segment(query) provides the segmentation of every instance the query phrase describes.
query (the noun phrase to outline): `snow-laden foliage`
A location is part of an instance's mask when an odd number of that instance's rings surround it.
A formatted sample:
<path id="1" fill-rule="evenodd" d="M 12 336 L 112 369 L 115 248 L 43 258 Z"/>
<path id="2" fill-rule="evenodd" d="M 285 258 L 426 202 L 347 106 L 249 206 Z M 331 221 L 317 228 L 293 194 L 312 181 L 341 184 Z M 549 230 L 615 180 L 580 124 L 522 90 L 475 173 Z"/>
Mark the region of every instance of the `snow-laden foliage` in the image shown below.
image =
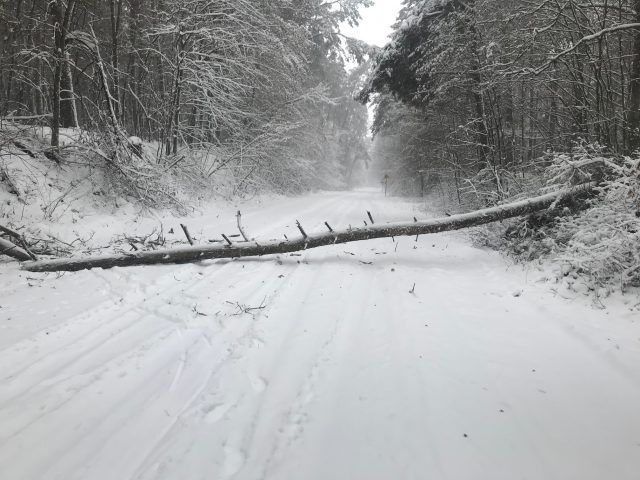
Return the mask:
<path id="1" fill-rule="evenodd" d="M 610 179 L 604 180 L 598 191 L 598 197 L 591 202 L 591 207 L 579 214 L 559 219 L 557 223 L 555 244 L 559 247 L 558 257 L 565 265 L 565 273 L 570 270 L 587 275 L 594 285 L 609 285 L 618 284 L 624 287 L 631 285 L 640 287 L 640 158 L 623 157 L 618 163 L 607 160 L 611 165 L 615 165 L 614 174 Z"/>
<path id="2" fill-rule="evenodd" d="M 593 193 L 562 206 L 560 213 L 541 213 L 517 222 L 507 230 L 507 245 L 518 258 L 526 260 L 543 257 L 559 263 L 561 275 L 585 279 L 590 288 L 640 286 L 640 155 L 618 157 L 606 152 L 602 146 L 581 144 L 568 153 L 560 153 L 553 156 L 546 172 L 548 188 L 554 189 L 565 186 L 594 182 L 598 184 Z"/>
<path id="3" fill-rule="evenodd" d="M 374 125 L 376 164 L 398 184 L 415 183 L 419 189 L 421 178 L 438 175 L 449 196 L 459 201 L 450 208 L 464 209 L 495 203 L 533 191 L 549 180 L 543 173 L 551 152 L 570 152 L 577 139 L 606 146 L 609 155 L 629 155 L 640 146 L 640 31 L 636 27 L 640 21 L 640 3 L 636 0 L 611 2 L 498 0 L 406 0 L 394 28 L 391 41 L 377 55 L 367 82 L 358 97 L 363 101 L 372 100 L 377 106 Z M 569 174 L 579 179 L 581 166 Z"/>
<path id="4" fill-rule="evenodd" d="M 61 149 L 60 128 L 78 128 L 89 133 L 98 156 L 103 156 L 107 168 L 128 172 L 118 184 L 123 190 L 131 183 L 131 194 L 139 195 L 138 183 L 147 184 L 165 170 L 192 175 L 190 165 L 202 167 L 197 183 L 221 178 L 236 180 L 235 193 L 268 189 L 280 192 L 300 192 L 314 187 L 331 188 L 347 185 L 357 149 L 363 146 L 366 133 L 367 109 L 353 101 L 355 89 L 345 64 L 348 57 L 363 63 L 373 53 L 361 42 L 342 39 L 341 24 L 358 24 L 360 9 L 372 4 L 371 0 L 176 0 L 169 2 L 144 2 L 140 0 L 114 0 L 102 2 L 24 0 L 14 6 L 9 2 L 0 2 L 0 92 L 0 124 L 6 116 L 12 124 L 22 121 L 52 126 L 51 147 Z M 126 140 L 132 135 L 153 146 L 144 158 L 132 158 Z M 57 153 L 60 160 L 75 161 L 63 151 Z"/>

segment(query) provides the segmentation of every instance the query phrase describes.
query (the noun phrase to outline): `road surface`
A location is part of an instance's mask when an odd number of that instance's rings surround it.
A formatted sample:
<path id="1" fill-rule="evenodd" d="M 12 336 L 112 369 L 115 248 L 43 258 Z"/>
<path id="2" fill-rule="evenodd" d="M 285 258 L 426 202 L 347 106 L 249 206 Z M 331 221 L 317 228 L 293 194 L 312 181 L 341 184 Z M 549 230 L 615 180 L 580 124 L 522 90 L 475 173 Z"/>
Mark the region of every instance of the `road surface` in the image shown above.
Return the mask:
<path id="1" fill-rule="evenodd" d="M 0 477 L 5 480 L 222 479 L 251 480 L 406 480 L 443 479 L 638 480 L 640 473 L 640 316 L 633 302 L 605 310 L 594 308 L 586 298 L 567 299 L 553 293 L 553 284 L 538 281 L 541 274 L 515 267 L 499 255 L 472 247 L 463 233 L 413 238 L 384 239 L 325 248 L 292 256 L 63 274 L 0 273 Z M 246 229 L 258 239 L 296 235 L 295 219 L 299 219 L 307 231 L 361 224 L 370 209 L 378 223 L 424 216 L 418 203 L 382 197 L 378 192 L 360 191 L 275 200 L 242 214 Z M 206 215 L 200 221 L 215 234 L 233 231 L 233 217 L 224 222 Z"/>

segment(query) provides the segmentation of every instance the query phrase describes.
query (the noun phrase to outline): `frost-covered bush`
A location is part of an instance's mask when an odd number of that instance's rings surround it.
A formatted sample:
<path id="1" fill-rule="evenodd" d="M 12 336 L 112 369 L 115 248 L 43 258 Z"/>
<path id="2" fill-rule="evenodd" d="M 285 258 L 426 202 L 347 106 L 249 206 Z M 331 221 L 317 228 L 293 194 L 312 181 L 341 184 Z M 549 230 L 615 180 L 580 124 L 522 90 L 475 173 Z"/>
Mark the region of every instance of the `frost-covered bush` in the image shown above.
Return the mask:
<path id="1" fill-rule="evenodd" d="M 596 186 L 591 193 L 572 200 L 554 211 L 545 211 L 515 222 L 507 229 L 505 239 L 508 248 L 518 259 L 529 260 L 544 257 L 560 262 L 563 275 L 583 276 L 591 287 L 640 286 L 640 154 L 633 157 L 617 157 L 610 155 L 601 146 L 581 144 L 569 153 L 556 154 L 550 160 L 545 173 L 547 190 L 556 190 L 564 187 L 593 182 Z"/>
<path id="2" fill-rule="evenodd" d="M 618 164 L 612 163 L 616 176 L 603 181 L 597 189 L 599 195 L 592 202 L 592 206 L 581 214 L 564 218 L 558 221 L 556 241 L 561 247 L 558 256 L 566 266 L 564 271 L 571 270 L 585 274 L 597 285 L 607 285 L 618 283 L 623 287 L 631 285 L 640 287 L 640 158 L 623 158 Z"/>

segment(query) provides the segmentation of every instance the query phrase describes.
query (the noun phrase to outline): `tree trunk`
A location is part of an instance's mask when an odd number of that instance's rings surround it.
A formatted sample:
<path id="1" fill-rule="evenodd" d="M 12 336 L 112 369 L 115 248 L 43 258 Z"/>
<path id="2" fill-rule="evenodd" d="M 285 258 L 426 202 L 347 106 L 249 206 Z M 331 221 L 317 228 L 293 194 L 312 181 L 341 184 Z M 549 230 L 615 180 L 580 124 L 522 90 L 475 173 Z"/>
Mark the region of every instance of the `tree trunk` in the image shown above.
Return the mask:
<path id="1" fill-rule="evenodd" d="M 640 148 L 640 29 L 636 29 L 634 35 L 634 45 L 632 55 L 632 60 L 630 86 L 630 95 L 628 117 L 628 123 L 630 131 L 630 152 Z M 640 0 L 635 0 L 634 4 L 636 12 L 636 22 L 640 22 Z"/>
<path id="2" fill-rule="evenodd" d="M 307 235 L 300 226 L 303 236 L 293 240 L 281 241 L 236 243 L 231 245 L 202 246 L 169 250 L 146 252 L 139 252 L 118 256 L 111 256 L 63 259 L 25 263 L 22 269 L 34 272 L 73 271 L 95 268 L 109 268 L 141 265 L 190 263 L 210 259 L 246 257 L 288 253 L 326 246 L 379 238 L 402 236 L 411 236 L 463 229 L 536 212 L 552 206 L 563 199 L 592 189 L 595 184 L 586 184 L 577 187 L 504 205 L 449 217 L 410 223 L 399 223 L 383 225 L 373 225 L 365 228 L 326 232 L 321 234 Z"/>
<path id="3" fill-rule="evenodd" d="M 50 11 L 54 28 L 54 56 L 55 62 L 52 95 L 52 111 L 53 115 L 51 129 L 51 147 L 59 147 L 59 130 L 61 125 L 66 126 L 74 126 L 69 124 L 73 122 L 73 111 L 69 102 L 74 100 L 65 98 L 64 112 L 63 117 L 62 94 L 62 90 L 63 83 L 68 84 L 67 66 L 66 44 L 68 28 L 72 18 L 75 6 L 75 0 L 69 0 L 65 10 L 62 0 L 53 0 L 50 4 Z M 65 88 L 65 97 L 69 95 L 69 88 Z"/>
<path id="4" fill-rule="evenodd" d="M 62 68 L 60 99 L 60 125 L 64 128 L 78 127 L 78 118 L 75 97 L 72 72 L 71 68 L 70 57 L 66 49 L 64 55 L 65 59 Z"/>
<path id="5" fill-rule="evenodd" d="M 114 107 L 116 116 L 120 122 L 122 113 L 121 104 L 120 73 L 119 70 L 119 41 L 120 25 L 122 6 L 122 0 L 110 0 L 111 37 L 112 46 L 111 57 L 113 72 L 113 85 Z"/>
<path id="6" fill-rule="evenodd" d="M 135 93 L 128 97 L 132 99 L 127 106 L 126 97 L 123 91 L 122 100 L 122 109 L 127 110 L 133 130 L 133 134 L 142 138 L 142 130 L 144 126 L 144 122 L 140 117 L 139 107 L 137 97 L 140 91 L 140 86 L 139 63 L 138 59 L 139 51 L 139 41 L 141 29 L 141 19 L 144 0 L 130 0 L 128 28 L 131 48 L 128 57 L 128 88 Z"/>

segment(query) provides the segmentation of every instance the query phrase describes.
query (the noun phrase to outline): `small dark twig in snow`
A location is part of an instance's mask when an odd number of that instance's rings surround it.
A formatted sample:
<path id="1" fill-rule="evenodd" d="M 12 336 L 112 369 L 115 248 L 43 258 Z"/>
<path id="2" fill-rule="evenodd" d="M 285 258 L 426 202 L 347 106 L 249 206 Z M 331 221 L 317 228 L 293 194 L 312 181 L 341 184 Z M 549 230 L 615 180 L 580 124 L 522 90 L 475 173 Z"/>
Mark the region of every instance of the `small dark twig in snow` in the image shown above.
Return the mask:
<path id="1" fill-rule="evenodd" d="M 309 237 L 301 225 L 299 221 L 296 221 L 296 224 L 301 233 L 305 239 Z"/>
<path id="2" fill-rule="evenodd" d="M 198 316 L 208 316 L 208 314 L 201 312 L 198 310 L 197 305 L 194 305 L 192 309 L 193 312 Z"/>
<path id="3" fill-rule="evenodd" d="M 236 216 L 237 218 L 237 226 L 240 233 L 245 242 L 249 242 L 249 239 L 246 234 L 243 228 L 241 221 L 241 212 L 239 209 Z"/>
<path id="4" fill-rule="evenodd" d="M 262 310 L 266 308 L 266 295 L 258 307 L 253 307 L 237 302 L 226 301 L 227 304 L 235 306 L 238 310 L 232 316 L 238 316 L 244 314 L 249 314 L 253 316 L 255 311 Z"/>
<path id="5" fill-rule="evenodd" d="M 223 233 L 222 236 L 225 241 L 226 241 L 229 246 L 232 246 L 233 244 L 231 240 Z"/>
<path id="6" fill-rule="evenodd" d="M 371 223 L 373 225 L 375 224 L 374 220 L 370 211 L 367 211 L 368 216 Z"/>
<path id="7" fill-rule="evenodd" d="M 415 294 L 415 289 L 416 285 L 414 282 L 412 289 L 408 292 L 411 294 Z"/>
<path id="8" fill-rule="evenodd" d="M 329 222 L 325 222 L 326 227 L 328 228 L 329 232 L 333 233 L 333 229 L 332 228 L 328 223 Z"/>
<path id="9" fill-rule="evenodd" d="M 193 246 L 194 244 L 193 240 L 190 234 L 186 225 L 182 224 L 180 224 L 181 227 L 189 243 L 189 244 Z"/>

